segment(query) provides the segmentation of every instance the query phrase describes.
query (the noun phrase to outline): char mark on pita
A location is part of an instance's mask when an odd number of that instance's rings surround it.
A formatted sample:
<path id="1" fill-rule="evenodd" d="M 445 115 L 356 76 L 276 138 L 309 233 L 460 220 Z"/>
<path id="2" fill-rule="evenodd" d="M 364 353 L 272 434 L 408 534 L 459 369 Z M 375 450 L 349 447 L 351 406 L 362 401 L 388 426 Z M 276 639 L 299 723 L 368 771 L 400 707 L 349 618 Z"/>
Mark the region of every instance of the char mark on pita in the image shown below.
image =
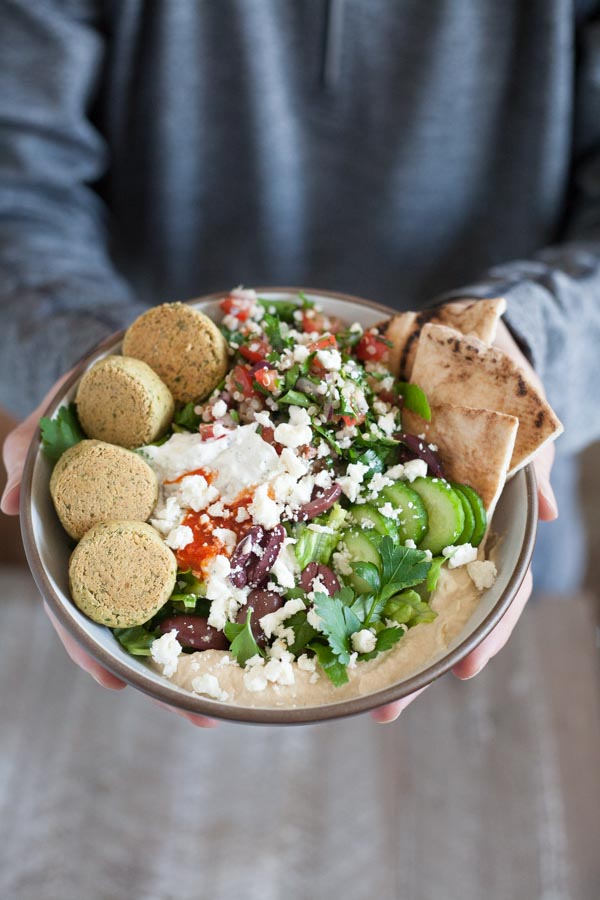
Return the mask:
<path id="1" fill-rule="evenodd" d="M 498 348 L 489 346 L 472 336 L 466 337 L 447 327 L 428 323 L 422 330 L 417 348 L 411 380 L 423 389 L 431 401 L 494 411 L 518 418 L 519 425 L 508 473 L 508 478 L 529 462 L 536 451 L 562 433 L 563 427 L 550 406 L 526 373 L 506 354 Z"/>
<path id="2" fill-rule="evenodd" d="M 492 342 L 495 337 L 498 321 L 505 310 L 506 304 L 504 298 L 454 301 L 429 308 L 418 313 L 411 311 L 400 313 L 379 326 L 380 333 L 392 344 L 388 354 L 387 365 L 396 376 L 405 380 L 410 379 L 419 341 L 423 328 L 430 323 L 448 326 L 463 334 L 469 334 L 485 342 Z"/>

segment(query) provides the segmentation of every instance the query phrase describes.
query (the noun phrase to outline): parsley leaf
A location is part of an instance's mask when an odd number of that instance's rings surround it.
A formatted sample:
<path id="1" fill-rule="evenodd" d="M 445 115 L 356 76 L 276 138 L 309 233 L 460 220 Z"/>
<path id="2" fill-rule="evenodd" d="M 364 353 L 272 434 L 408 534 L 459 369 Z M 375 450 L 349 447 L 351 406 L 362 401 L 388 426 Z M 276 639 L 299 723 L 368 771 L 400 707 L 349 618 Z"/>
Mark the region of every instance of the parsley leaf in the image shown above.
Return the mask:
<path id="1" fill-rule="evenodd" d="M 405 629 L 395 626 L 391 626 L 385 628 L 378 632 L 376 644 L 374 650 L 368 653 L 362 654 L 358 657 L 361 661 L 373 659 L 380 653 L 390 649 L 401 639 L 405 632 Z"/>
<path id="2" fill-rule="evenodd" d="M 276 315 L 280 320 L 291 324 L 294 320 L 293 316 L 294 312 L 300 308 L 299 304 L 295 301 L 279 300 L 271 300 L 259 297 L 257 299 L 258 304 L 263 307 L 266 311 L 272 315 Z M 273 309 L 275 312 L 271 313 Z"/>
<path id="3" fill-rule="evenodd" d="M 334 686 L 339 687 L 349 681 L 345 665 L 339 662 L 331 647 L 315 640 L 308 645 L 308 648 L 314 651 L 319 663 Z"/>
<path id="4" fill-rule="evenodd" d="M 361 621 L 361 628 L 366 628 L 376 623 L 380 620 L 386 601 L 380 595 L 360 594 L 356 599 L 352 605 L 352 609 Z"/>
<path id="5" fill-rule="evenodd" d="M 224 629 L 225 635 L 231 642 L 229 650 L 231 654 L 235 657 L 239 665 L 244 667 L 248 659 L 258 654 L 264 657 L 266 655 L 264 651 L 259 648 L 256 642 L 250 626 L 252 612 L 249 608 L 245 623 L 241 624 L 231 622 L 227 622 Z"/>
<path id="6" fill-rule="evenodd" d="M 285 620 L 285 626 L 293 628 L 294 634 L 294 642 L 288 648 L 291 653 L 296 657 L 306 648 L 308 644 L 318 636 L 319 632 L 311 626 L 307 619 L 307 612 L 301 610 Z"/>
<path id="7" fill-rule="evenodd" d="M 261 321 L 261 325 L 269 343 L 274 351 L 281 352 L 283 349 L 292 345 L 292 339 L 284 336 L 281 330 L 281 320 L 275 315 L 265 312 Z"/>
<path id="8" fill-rule="evenodd" d="M 57 461 L 66 450 L 83 440 L 85 436 L 79 424 L 75 403 L 60 408 L 55 418 L 42 417 L 40 421 L 40 428 L 42 440 L 42 448 L 44 453 L 50 460 Z"/>
<path id="9" fill-rule="evenodd" d="M 388 536 L 384 536 L 378 547 L 382 562 L 381 578 L 382 582 L 381 598 L 387 600 L 395 594 L 404 589 L 418 584 L 425 580 L 431 567 L 431 563 L 427 558 L 426 552 L 402 546 L 395 546 L 393 540 Z"/>
<path id="10" fill-rule="evenodd" d="M 332 597 L 322 592 L 315 592 L 315 609 L 321 620 L 322 631 L 326 635 L 330 647 L 340 663 L 347 664 L 350 658 L 352 651 L 350 640 L 352 634 L 361 629 L 361 622 L 356 614 L 344 601 L 343 592 L 338 592 Z"/>
<path id="11" fill-rule="evenodd" d="M 315 401 L 311 401 L 306 395 L 295 390 L 291 389 L 281 396 L 277 398 L 277 403 L 282 404 L 290 404 L 301 407 L 309 407 Z"/>
<path id="12" fill-rule="evenodd" d="M 379 571 L 377 567 L 374 563 L 364 562 L 358 562 L 356 563 L 352 563 L 352 567 L 357 575 L 366 581 L 374 594 L 378 594 L 381 586 L 381 580 Z"/>

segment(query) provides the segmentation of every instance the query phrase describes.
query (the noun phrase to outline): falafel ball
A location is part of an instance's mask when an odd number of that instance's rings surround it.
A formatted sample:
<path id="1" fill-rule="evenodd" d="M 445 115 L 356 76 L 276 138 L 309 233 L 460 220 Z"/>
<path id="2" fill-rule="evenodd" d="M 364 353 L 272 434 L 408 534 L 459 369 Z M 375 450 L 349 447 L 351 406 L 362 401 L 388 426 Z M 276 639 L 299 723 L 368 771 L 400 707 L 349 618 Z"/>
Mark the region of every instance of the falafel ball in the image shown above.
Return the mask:
<path id="1" fill-rule="evenodd" d="M 158 498 L 158 479 L 150 465 L 138 454 L 118 446 L 94 440 L 83 440 L 63 453 L 53 471 L 50 481 L 50 491 L 55 508 L 62 525 L 71 537 L 79 539 L 96 523 L 112 519 L 131 519 L 144 521 L 149 518 Z"/>
<path id="2" fill-rule="evenodd" d="M 175 556 L 152 527 L 143 522 L 133 521 L 107 521 L 96 525 L 87 531 L 73 552 L 69 564 L 69 581 L 72 598 L 79 609 L 95 622 L 112 627 L 129 627 L 146 623 L 167 601 L 175 586 L 177 567 Z"/>
<path id="3" fill-rule="evenodd" d="M 173 417 L 174 401 L 170 391 L 153 369 L 142 360 L 130 357 L 112 355 L 99 360 L 83 375 L 78 388 L 76 398 L 77 413 L 84 432 L 89 437 L 130 448 L 134 448 L 153 442 L 166 431 Z"/>
<path id="4" fill-rule="evenodd" d="M 123 341 L 123 353 L 144 361 L 155 371 L 168 386 L 176 402 L 184 403 L 203 400 L 225 376 L 228 365 L 228 354 L 225 339 L 214 322 L 204 314 L 188 305 L 178 302 L 153 307 L 136 319 L 126 332 Z"/>

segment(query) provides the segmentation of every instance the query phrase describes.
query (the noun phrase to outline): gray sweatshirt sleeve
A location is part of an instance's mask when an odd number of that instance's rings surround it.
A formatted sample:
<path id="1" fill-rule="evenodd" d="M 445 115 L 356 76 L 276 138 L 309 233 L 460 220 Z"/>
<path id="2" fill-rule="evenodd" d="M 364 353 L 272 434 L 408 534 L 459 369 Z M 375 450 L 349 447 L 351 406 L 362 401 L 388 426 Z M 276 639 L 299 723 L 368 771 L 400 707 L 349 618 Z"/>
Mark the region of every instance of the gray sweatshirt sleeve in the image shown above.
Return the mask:
<path id="1" fill-rule="evenodd" d="M 92 18 L 93 7 L 79 3 L 77 16 L 69 12 L 69 4 L 52 0 L 12 0 L 5 4 L 0 31 L 0 280 L 0 404 L 20 418 L 31 410 L 62 371 L 68 369 L 92 344 L 129 321 L 140 311 L 130 293 L 129 287 L 113 268 L 109 255 L 107 214 L 95 192 L 87 186 L 100 178 L 108 165 L 106 145 L 87 119 L 103 62 L 104 44 Z"/>
<path id="2" fill-rule="evenodd" d="M 560 440 L 561 451 L 576 452 L 600 437 L 600 405 L 598 398 L 600 379 L 600 20 L 596 19 L 583 27 L 581 35 L 574 142 L 574 165 L 564 233 L 564 242 L 542 250 L 530 259 L 513 261 L 490 268 L 476 284 L 464 286 L 436 300 L 462 296 L 488 297 L 503 295 L 507 301 L 506 321 L 543 380 L 549 399 L 565 426 L 565 433 Z"/>

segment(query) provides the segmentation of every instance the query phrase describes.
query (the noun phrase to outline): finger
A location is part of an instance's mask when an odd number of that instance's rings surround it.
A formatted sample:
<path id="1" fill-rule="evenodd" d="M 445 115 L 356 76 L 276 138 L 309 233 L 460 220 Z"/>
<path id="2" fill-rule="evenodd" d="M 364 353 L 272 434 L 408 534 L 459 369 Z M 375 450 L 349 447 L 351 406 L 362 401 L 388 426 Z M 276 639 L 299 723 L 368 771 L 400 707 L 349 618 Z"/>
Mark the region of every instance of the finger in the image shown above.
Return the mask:
<path id="1" fill-rule="evenodd" d="M 413 702 L 426 688 L 423 688 L 405 697 L 370 712 L 371 719 L 380 724 L 384 724 L 392 722 L 398 719 L 403 710 Z"/>
<path id="2" fill-rule="evenodd" d="M 558 516 L 558 508 L 556 499 L 551 484 L 551 472 L 555 455 L 555 449 L 554 444 L 548 444 L 540 449 L 536 454 L 533 461 L 538 486 L 539 516 L 542 521 L 550 521 L 555 520 Z"/>
<path id="3" fill-rule="evenodd" d="M 75 664 L 89 674 L 99 685 L 112 690 L 121 690 L 128 685 L 105 669 L 79 646 L 58 621 L 49 608 L 44 602 L 45 610 L 68 655 Z"/>
<path id="4" fill-rule="evenodd" d="M 473 677 L 481 671 L 492 657 L 496 655 L 504 646 L 508 640 L 531 594 L 533 584 L 531 571 L 529 569 L 517 594 L 501 620 L 479 646 L 454 667 L 452 671 L 458 678 L 465 680 Z"/>
<path id="5" fill-rule="evenodd" d="M 196 727 L 207 728 L 213 728 L 217 727 L 219 723 L 216 720 L 196 714 L 190 713 L 154 699 L 152 701 L 154 705 L 170 712 L 174 713 L 187 720 Z"/>
<path id="6" fill-rule="evenodd" d="M 20 487 L 27 450 L 35 432 L 37 420 L 36 414 L 31 415 L 8 435 L 3 446 L 3 462 L 8 476 L 0 505 L 1 511 L 8 515 L 16 515 L 19 510 Z"/>
<path id="7" fill-rule="evenodd" d="M 3 446 L 2 456 L 7 475 L 6 485 L 0 503 L 0 508 L 6 515 L 15 515 L 19 513 L 20 486 L 27 452 L 34 435 L 38 422 L 53 395 L 69 376 L 69 371 L 56 382 L 37 408 L 7 436 Z"/>

